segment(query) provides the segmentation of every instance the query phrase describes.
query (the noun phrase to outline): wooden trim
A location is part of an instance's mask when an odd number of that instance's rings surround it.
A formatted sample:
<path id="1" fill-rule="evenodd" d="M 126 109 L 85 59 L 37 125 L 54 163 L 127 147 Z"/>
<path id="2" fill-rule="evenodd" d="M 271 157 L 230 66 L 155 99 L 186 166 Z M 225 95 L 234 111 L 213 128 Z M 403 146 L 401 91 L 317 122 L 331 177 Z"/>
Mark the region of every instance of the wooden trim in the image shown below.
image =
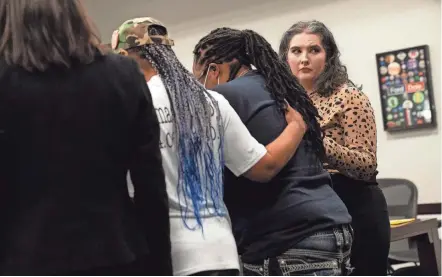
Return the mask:
<path id="1" fill-rule="evenodd" d="M 425 203 L 423 204 L 418 204 L 418 215 L 428 215 L 437 214 L 441 214 L 441 203 Z"/>

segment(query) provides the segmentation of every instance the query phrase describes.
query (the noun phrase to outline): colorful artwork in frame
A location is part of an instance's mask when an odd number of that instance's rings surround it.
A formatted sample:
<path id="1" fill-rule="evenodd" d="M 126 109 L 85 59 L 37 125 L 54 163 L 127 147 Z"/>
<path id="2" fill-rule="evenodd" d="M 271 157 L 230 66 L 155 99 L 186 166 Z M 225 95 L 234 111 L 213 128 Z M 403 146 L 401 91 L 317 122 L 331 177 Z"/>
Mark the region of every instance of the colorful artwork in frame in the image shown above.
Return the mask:
<path id="1" fill-rule="evenodd" d="M 436 119 L 432 84 L 429 54 L 429 47 L 425 45 L 376 54 L 379 87 L 380 91 L 383 119 L 384 130 L 389 131 L 397 131 L 432 127 L 436 127 Z"/>

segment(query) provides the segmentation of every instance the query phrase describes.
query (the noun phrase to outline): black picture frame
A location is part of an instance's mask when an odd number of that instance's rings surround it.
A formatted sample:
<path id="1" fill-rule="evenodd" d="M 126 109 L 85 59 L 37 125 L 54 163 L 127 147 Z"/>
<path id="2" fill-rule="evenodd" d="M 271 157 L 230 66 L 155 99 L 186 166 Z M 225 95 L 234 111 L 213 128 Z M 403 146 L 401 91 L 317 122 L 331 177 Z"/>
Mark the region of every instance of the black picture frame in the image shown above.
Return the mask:
<path id="1" fill-rule="evenodd" d="M 384 130 L 389 132 L 418 129 L 427 128 L 433 128 L 437 126 L 436 119 L 436 111 L 434 103 L 434 95 L 429 52 L 429 45 L 418 46 L 380 53 L 376 54 L 376 58 L 379 89 L 381 100 L 382 113 Z"/>

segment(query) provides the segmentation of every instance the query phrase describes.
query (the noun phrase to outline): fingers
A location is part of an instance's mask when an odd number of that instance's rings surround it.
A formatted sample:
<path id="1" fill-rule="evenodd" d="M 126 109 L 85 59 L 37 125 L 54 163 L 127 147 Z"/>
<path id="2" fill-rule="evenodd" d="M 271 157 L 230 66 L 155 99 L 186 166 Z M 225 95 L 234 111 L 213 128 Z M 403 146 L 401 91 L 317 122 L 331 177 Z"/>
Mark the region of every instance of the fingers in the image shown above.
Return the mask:
<path id="1" fill-rule="evenodd" d="M 288 100 L 284 100 L 286 104 L 286 109 L 285 107 L 286 112 L 294 112 L 295 111 L 291 105 L 286 101 Z"/>
<path id="2" fill-rule="evenodd" d="M 285 102 L 287 106 L 286 108 L 287 112 L 288 110 L 291 106 L 290 105 L 286 99 L 284 99 Z"/>

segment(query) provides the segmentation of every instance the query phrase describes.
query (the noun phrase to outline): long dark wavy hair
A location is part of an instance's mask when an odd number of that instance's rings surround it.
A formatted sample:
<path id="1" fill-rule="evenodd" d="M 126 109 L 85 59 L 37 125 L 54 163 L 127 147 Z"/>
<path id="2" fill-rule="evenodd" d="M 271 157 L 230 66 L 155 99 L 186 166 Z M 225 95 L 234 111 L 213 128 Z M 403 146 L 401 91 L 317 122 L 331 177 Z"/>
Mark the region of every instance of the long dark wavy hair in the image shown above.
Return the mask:
<path id="1" fill-rule="evenodd" d="M 346 66 L 341 63 L 340 56 L 341 55 L 332 33 L 323 23 L 315 20 L 309 21 L 300 21 L 291 26 L 283 35 L 279 48 L 279 57 L 285 62 L 287 62 L 288 53 L 290 46 L 290 42 L 295 35 L 306 32 L 306 33 L 319 35 L 321 39 L 322 45 L 326 53 L 326 63 L 323 71 L 316 80 L 315 85 L 315 91 L 321 95 L 327 96 L 331 94 L 343 85 L 348 83 L 356 87 L 356 85 L 349 79 Z"/>
<path id="2" fill-rule="evenodd" d="M 251 30 L 239 30 L 225 27 L 216 29 L 211 32 L 200 40 L 194 48 L 194 60 L 197 64 L 206 66 L 205 73 L 210 63 L 218 63 L 233 62 L 237 71 L 242 66 L 246 66 L 249 68 L 255 67 L 258 73 L 262 75 L 266 82 L 266 87 L 273 97 L 280 111 L 284 112 L 286 108 L 286 104 L 285 100 L 301 114 L 308 127 L 306 135 L 306 140 L 321 160 L 325 157 L 325 152 L 323 144 L 323 135 L 318 120 L 319 116 L 317 110 L 308 96 L 305 90 L 296 79 L 292 75 L 290 69 L 286 63 L 280 60 L 277 54 L 266 39 L 257 33 Z"/>

